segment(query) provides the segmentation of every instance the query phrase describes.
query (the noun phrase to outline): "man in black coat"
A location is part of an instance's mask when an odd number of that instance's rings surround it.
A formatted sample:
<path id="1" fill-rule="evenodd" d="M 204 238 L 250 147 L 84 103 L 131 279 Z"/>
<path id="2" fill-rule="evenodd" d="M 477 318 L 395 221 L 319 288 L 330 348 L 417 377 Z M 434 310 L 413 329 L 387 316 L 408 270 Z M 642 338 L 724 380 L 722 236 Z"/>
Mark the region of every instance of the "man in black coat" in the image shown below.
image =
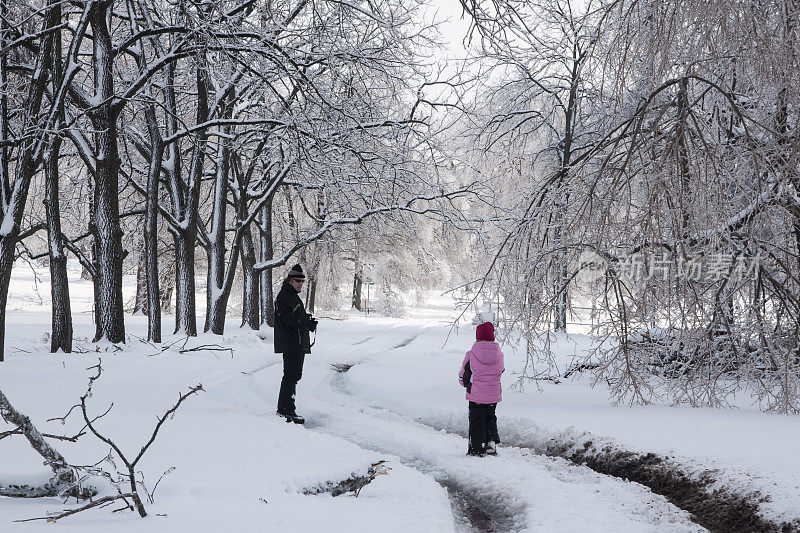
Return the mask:
<path id="1" fill-rule="evenodd" d="M 311 353 L 310 332 L 316 331 L 317 320 L 305 311 L 303 303 L 298 294 L 302 290 L 305 280 L 305 276 L 299 264 L 292 267 L 277 296 L 275 302 L 274 353 L 282 353 L 284 371 L 278 399 L 277 414 L 286 418 L 287 422 L 304 423 L 304 419 L 297 415 L 295 403 L 296 385 L 301 378 L 305 354 Z"/>

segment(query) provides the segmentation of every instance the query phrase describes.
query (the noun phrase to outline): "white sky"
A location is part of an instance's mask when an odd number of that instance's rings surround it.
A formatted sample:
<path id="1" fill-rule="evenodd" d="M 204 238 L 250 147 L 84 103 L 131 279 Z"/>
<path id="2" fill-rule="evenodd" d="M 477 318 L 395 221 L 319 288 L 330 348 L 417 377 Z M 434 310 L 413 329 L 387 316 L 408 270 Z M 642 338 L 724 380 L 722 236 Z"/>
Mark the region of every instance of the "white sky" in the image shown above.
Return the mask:
<path id="1" fill-rule="evenodd" d="M 469 22 L 466 16 L 462 16 L 462 9 L 459 0 L 429 0 L 433 11 L 431 15 L 436 21 L 445 21 L 439 27 L 442 39 L 447 42 L 446 48 L 441 51 L 440 55 L 443 59 L 452 58 L 463 58 L 465 54 L 465 48 L 463 42 L 469 28 Z"/>

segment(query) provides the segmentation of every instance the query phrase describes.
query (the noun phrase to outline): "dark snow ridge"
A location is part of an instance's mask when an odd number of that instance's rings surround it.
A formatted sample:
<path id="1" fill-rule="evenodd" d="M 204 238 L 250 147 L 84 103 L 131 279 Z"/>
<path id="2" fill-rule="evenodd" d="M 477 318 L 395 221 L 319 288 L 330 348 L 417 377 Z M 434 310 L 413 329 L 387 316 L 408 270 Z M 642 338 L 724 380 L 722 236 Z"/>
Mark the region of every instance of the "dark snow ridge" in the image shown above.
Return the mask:
<path id="1" fill-rule="evenodd" d="M 389 468 L 385 466 L 386 461 L 382 460 L 369 466 L 366 473 L 353 473 L 347 478 L 337 482 L 331 481 L 309 488 L 303 489 L 301 492 L 306 495 L 315 495 L 325 493 L 329 493 L 334 497 L 349 493 L 357 497 L 362 489 L 371 482 L 378 476 L 388 474 Z"/>
<path id="2" fill-rule="evenodd" d="M 698 473 L 670 459 L 651 453 L 634 453 L 607 443 L 598 447 L 594 444 L 591 434 L 585 433 L 581 435 L 566 434 L 552 439 L 543 446 L 524 442 L 513 442 L 516 446 L 529 448 L 538 453 L 565 458 L 577 464 L 586 465 L 599 473 L 633 481 L 649 487 L 652 491 L 665 497 L 676 506 L 689 512 L 695 521 L 710 531 L 787 532 L 800 531 L 800 518 L 779 524 L 763 518 L 759 512 L 759 505 L 769 498 L 758 493 L 740 494 L 728 487 L 718 487 L 712 471 L 705 470 Z"/>
<path id="3" fill-rule="evenodd" d="M 345 373 L 351 369 L 355 364 L 356 363 L 331 363 L 331 368 L 335 371 L 339 373 Z"/>

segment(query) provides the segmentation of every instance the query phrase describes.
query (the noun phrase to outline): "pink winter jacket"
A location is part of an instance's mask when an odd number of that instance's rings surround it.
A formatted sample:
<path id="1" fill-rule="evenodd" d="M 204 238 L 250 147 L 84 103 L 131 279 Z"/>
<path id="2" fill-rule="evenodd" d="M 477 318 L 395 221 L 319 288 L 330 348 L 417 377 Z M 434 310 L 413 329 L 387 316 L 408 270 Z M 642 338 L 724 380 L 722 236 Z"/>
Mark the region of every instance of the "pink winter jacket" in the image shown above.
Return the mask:
<path id="1" fill-rule="evenodd" d="M 504 370 L 503 355 L 497 342 L 485 341 L 479 341 L 467 352 L 461 367 L 459 378 L 461 385 L 467 388 L 466 400 L 482 404 L 496 403 L 502 401 L 501 386 L 501 375 Z"/>

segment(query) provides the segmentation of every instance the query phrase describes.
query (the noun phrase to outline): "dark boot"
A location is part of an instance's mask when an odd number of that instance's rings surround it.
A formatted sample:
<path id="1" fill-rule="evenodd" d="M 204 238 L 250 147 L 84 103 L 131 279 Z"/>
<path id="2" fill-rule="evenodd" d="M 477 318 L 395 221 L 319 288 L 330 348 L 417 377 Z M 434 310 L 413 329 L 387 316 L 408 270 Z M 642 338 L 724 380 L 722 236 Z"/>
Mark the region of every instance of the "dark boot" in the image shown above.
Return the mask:
<path id="1" fill-rule="evenodd" d="M 304 418 L 300 416 L 295 412 L 286 412 L 276 411 L 277 415 L 285 418 L 287 423 L 292 422 L 296 424 L 304 424 L 305 420 Z"/>
<path id="2" fill-rule="evenodd" d="M 469 456 L 484 457 L 485 455 L 485 451 L 482 447 L 478 446 L 474 446 L 470 443 L 468 447 L 468 450 L 466 455 Z"/>

